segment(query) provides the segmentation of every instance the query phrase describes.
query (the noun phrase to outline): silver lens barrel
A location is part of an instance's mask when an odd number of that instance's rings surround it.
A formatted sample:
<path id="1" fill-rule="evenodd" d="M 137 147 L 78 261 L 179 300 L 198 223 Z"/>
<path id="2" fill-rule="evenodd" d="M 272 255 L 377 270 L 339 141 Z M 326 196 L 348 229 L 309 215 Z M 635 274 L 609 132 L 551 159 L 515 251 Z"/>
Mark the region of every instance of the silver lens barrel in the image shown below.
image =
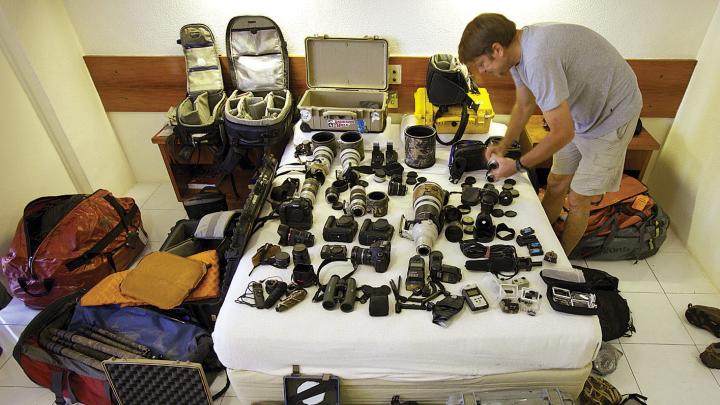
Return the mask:
<path id="1" fill-rule="evenodd" d="M 343 150 L 351 148 L 357 151 L 360 157 L 361 162 L 364 158 L 364 148 L 363 137 L 359 132 L 355 131 L 350 131 L 342 134 L 339 139 L 338 146 L 342 154 Z"/>
<path id="2" fill-rule="evenodd" d="M 320 186 L 320 182 L 314 178 L 308 176 L 304 181 L 301 187 L 301 190 L 298 196 L 308 199 L 314 206 L 315 202 L 316 196 Z"/>
<path id="3" fill-rule="evenodd" d="M 358 217 L 364 215 L 367 211 L 367 197 L 366 192 L 364 187 L 360 186 L 354 186 L 350 191 L 350 195 L 348 205 L 348 209 L 350 213 L 354 216 Z"/>

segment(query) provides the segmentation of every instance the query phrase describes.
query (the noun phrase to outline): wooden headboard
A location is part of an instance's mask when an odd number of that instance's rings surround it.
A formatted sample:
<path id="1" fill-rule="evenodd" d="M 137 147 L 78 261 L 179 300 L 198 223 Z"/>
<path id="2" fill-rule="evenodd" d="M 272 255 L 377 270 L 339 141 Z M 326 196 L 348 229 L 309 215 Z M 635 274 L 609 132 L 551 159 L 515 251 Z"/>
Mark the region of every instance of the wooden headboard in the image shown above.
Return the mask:
<path id="1" fill-rule="evenodd" d="M 183 56 L 85 56 L 84 59 L 106 111 L 111 112 L 163 112 L 180 101 L 185 95 L 185 65 Z M 644 102 L 642 117 L 674 117 L 690 80 L 697 60 L 668 59 L 627 60 L 637 75 Z M 428 57 L 397 57 L 390 57 L 390 64 L 402 64 L 402 84 L 390 86 L 390 90 L 398 91 L 399 107 L 388 112 L 408 113 L 413 111 L 413 94 L 416 88 L 424 86 Z M 499 78 L 486 74 L 478 84 L 488 89 L 495 112 L 499 114 L 509 114 L 514 100 L 514 85 L 510 77 Z M 290 58 L 291 91 L 298 100 L 306 89 L 305 59 L 299 56 Z M 227 57 L 221 57 L 226 90 L 232 90 Z"/>

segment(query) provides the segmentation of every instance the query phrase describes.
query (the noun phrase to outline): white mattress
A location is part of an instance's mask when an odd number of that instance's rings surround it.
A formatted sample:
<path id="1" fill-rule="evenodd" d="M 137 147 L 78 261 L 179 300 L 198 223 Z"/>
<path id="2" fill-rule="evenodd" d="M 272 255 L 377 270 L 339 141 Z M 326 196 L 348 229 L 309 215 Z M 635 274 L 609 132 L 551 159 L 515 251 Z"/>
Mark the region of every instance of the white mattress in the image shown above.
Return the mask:
<path id="1" fill-rule="evenodd" d="M 555 312 L 543 297 L 541 311 L 534 318 L 525 313 L 505 314 L 495 305 L 485 312 L 475 313 L 466 308 L 452 319 L 447 329 L 433 324 L 431 312 L 406 310 L 399 314 L 393 312 L 394 300 L 391 295 L 391 313 L 388 317 L 374 318 L 369 316 L 367 304 L 357 303 L 354 312 L 328 311 L 310 299 L 317 288 L 309 288 L 307 299 L 287 312 L 279 313 L 273 310 L 260 310 L 233 302 L 251 281 L 277 276 L 290 283 L 291 267 L 284 270 L 262 265 L 249 278 L 250 258 L 259 246 L 267 242 L 277 243 L 277 221 L 271 221 L 251 238 L 219 315 L 213 335 L 216 352 L 225 367 L 278 375 L 290 374 L 292 365 L 300 365 L 304 374 L 330 373 L 345 378 L 375 378 L 394 381 L 435 381 L 534 370 L 583 368 L 592 360 L 601 341 L 600 327 L 596 317 L 577 316 Z M 518 217 L 498 219 L 517 230 L 529 226 L 534 228 L 545 251 L 553 250 L 559 254 L 558 265 L 544 264 L 542 268 L 569 268 L 570 264 L 551 229 L 538 199 L 527 177 L 516 175 L 519 197 L 508 208 L 518 212 Z M 388 220 L 397 229 L 392 241 L 392 257 L 389 270 L 384 274 L 375 273 L 372 267 L 362 265 L 354 276 L 358 283 L 379 286 L 406 274 L 408 259 L 414 252 L 414 243 L 397 235 L 401 215 L 412 217 L 410 191 L 406 197 L 390 197 Z M 456 285 L 445 284 L 449 291 L 457 295 L 464 284 L 478 282 L 485 275 L 464 270 L 465 259 L 457 245 L 446 241 L 441 235 L 434 248 L 443 252 L 446 263 L 463 268 L 463 280 Z M 308 250 L 316 267 L 320 262 L 320 250 L 323 244 L 322 229 L 328 215 L 339 215 L 324 202 L 324 190 L 332 178 L 321 188 L 313 213 L 316 244 Z M 448 183 L 447 161 L 449 149 L 438 144 L 437 165 L 421 173 L 430 180 L 447 185 L 450 192 L 461 188 Z M 324 268 L 321 277 L 325 283 L 332 274 L 345 275 L 352 269 L 348 263 L 333 263 Z M 382 137 L 394 141 L 402 162 L 403 156 L 399 125 L 390 125 Z M 546 287 L 537 269 L 520 274 L 544 294 Z M 370 180 L 368 191 L 387 190 L 387 183 L 377 184 Z M 494 122 L 489 133 L 503 135 L 505 126 Z M 292 160 L 293 145 L 288 145 L 283 161 Z M 451 195 L 450 204 L 459 205 L 459 195 Z M 527 249 L 518 246 L 518 255 L 527 256 Z M 412 124 L 412 117 L 403 120 L 403 125 Z M 481 180 L 484 172 L 471 173 Z M 367 142 L 364 149 L 370 151 L 373 143 Z M 475 216 L 480 208 L 475 206 L 471 215 Z M 291 253 L 291 247 L 283 247 L 284 251 Z M 282 182 L 283 175 L 275 183 Z"/>

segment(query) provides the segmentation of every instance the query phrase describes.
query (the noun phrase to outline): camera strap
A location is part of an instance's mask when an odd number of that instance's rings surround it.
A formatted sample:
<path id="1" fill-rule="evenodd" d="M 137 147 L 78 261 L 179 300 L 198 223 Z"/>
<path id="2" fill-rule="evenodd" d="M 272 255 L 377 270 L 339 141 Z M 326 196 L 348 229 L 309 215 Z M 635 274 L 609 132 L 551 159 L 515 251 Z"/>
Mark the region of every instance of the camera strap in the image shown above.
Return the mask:
<path id="1" fill-rule="evenodd" d="M 320 273 L 323 268 L 329 263 L 342 261 L 345 262 L 349 260 L 349 257 L 341 258 L 336 258 L 330 257 L 323 260 L 319 266 L 316 275 L 318 289 L 313 297 L 313 302 L 319 302 L 322 298 L 322 293 L 324 292 L 326 285 L 321 282 L 320 277 Z M 352 277 L 357 270 L 358 266 L 353 263 L 353 270 L 341 278 L 342 280 L 346 280 Z"/>

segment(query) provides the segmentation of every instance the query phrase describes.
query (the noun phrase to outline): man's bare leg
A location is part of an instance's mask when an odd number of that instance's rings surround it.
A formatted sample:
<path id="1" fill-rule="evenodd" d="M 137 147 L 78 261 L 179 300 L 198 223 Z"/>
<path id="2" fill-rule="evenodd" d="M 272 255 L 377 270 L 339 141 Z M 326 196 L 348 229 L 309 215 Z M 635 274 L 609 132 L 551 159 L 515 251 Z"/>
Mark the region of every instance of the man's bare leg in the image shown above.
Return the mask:
<path id="1" fill-rule="evenodd" d="M 543 207 L 550 223 L 553 224 L 560 215 L 566 196 L 570 188 L 570 185 L 573 175 L 561 175 L 550 173 L 547 179 L 547 187 L 542 202 Z"/>
<path id="2" fill-rule="evenodd" d="M 588 224 L 589 214 L 592 202 L 597 200 L 599 196 L 585 196 L 578 194 L 571 190 L 568 195 L 569 209 L 568 217 L 565 222 L 565 227 L 560 239 L 561 244 L 566 254 L 569 255 L 583 236 Z"/>

